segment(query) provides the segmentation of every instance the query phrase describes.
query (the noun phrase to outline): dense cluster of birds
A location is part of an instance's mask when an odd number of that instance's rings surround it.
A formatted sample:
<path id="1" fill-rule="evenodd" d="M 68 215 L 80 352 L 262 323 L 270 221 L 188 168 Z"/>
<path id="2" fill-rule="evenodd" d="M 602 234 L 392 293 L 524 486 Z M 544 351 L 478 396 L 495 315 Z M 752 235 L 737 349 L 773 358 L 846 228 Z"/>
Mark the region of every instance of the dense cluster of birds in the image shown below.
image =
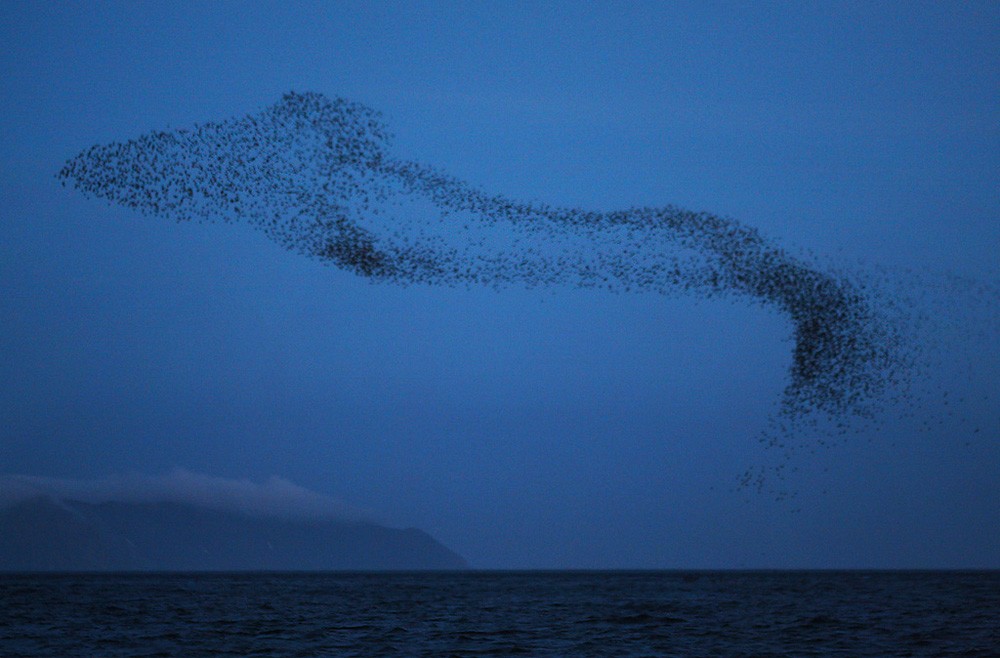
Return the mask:
<path id="1" fill-rule="evenodd" d="M 391 136 L 379 113 L 363 105 L 314 93 L 290 93 L 260 113 L 180 130 L 153 132 L 128 141 L 92 147 L 68 161 L 57 175 L 80 190 L 148 214 L 176 219 L 249 223 L 284 247 L 374 280 L 406 284 L 487 285 L 566 285 L 622 291 L 645 290 L 667 295 L 693 294 L 705 297 L 737 297 L 777 309 L 790 320 L 794 340 L 793 357 L 780 415 L 786 420 L 818 414 L 833 418 L 870 415 L 886 389 L 894 386 L 900 371 L 899 332 L 861 280 L 821 268 L 765 239 L 757 230 L 726 217 L 669 206 L 598 212 L 514 200 L 489 194 L 424 164 L 394 158 L 390 151 Z"/>

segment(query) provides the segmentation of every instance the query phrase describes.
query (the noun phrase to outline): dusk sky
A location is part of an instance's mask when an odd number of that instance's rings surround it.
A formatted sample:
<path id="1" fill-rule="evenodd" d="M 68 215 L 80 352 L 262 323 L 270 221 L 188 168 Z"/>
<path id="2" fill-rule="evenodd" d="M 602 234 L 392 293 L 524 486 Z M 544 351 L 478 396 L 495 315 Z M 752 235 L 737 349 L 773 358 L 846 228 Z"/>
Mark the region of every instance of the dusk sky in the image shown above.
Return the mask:
<path id="1" fill-rule="evenodd" d="M 267 3 L 4 3 L 0 9 L 0 282 L 0 474 L 102 482 L 123 476 L 143 481 L 274 481 L 393 526 L 421 528 L 480 568 L 1000 567 L 1000 53 L 1000 5 L 995 2 L 699 2 Z M 567 284 L 486 286 L 376 281 L 288 250 L 241 223 L 180 223 L 82 194 L 55 177 L 66 162 L 90 147 L 262 112 L 293 90 L 344 98 L 378 110 L 392 133 L 391 152 L 512 199 L 597 211 L 672 205 L 732 218 L 811 266 L 870 283 L 875 306 L 896 324 L 901 383 L 874 401 L 874 419 L 831 418 L 786 437 L 792 454 L 759 440 L 777 415 L 792 364 L 793 325 L 779 310 L 741 297 L 601 291 Z M 746 471 L 765 477 L 761 487 L 738 484 Z"/>

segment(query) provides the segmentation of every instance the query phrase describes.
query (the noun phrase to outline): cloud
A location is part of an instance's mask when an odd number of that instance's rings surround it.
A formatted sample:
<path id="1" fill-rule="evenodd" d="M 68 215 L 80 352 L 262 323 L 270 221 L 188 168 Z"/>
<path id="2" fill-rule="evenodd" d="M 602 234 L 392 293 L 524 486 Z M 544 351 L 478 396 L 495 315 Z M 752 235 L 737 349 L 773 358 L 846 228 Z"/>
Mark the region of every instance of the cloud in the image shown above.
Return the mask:
<path id="1" fill-rule="evenodd" d="M 283 478 L 273 476 L 260 483 L 244 479 L 231 479 L 195 473 L 182 469 L 176 469 L 165 475 L 145 475 L 134 473 L 93 480 L 52 478 L 14 474 L 0 475 L 0 509 L 32 498 L 44 496 L 63 501 L 76 501 L 90 503 L 118 502 L 129 503 L 169 502 L 187 504 L 215 510 L 244 513 L 248 515 L 287 518 L 334 518 L 344 520 L 360 520 L 370 515 L 334 498 L 306 489 Z"/>

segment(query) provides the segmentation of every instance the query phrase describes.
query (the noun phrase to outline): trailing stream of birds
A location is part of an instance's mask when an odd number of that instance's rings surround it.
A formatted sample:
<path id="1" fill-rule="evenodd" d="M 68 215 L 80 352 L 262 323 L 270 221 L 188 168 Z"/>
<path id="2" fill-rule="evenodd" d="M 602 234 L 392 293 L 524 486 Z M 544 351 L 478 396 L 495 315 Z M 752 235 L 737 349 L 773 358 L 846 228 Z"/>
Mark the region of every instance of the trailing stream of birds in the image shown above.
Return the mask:
<path id="1" fill-rule="evenodd" d="M 669 206 L 598 212 L 515 200 L 488 193 L 426 165 L 393 157 L 391 136 L 379 113 L 363 105 L 314 93 L 291 93 L 260 113 L 168 132 L 156 131 L 131 140 L 92 147 L 68 161 L 57 176 L 85 193 L 161 218 L 248 223 L 285 248 L 376 281 L 400 284 L 526 286 L 558 285 L 740 300 L 769 307 L 788 318 L 793 342 L 791 363 L 773 426 L 760 434 L 773 445 L 786 446 L 817 422 L 845 433 L 858 419 L 876 423 L 881 409 L 908 396 L 909 383 L 920 370 L 920 349 L 913 334 L 917 314 L 874 274 L 819 267 L 814 259 L 792 254 L 751 227 L 726 217 Z M 996 291 L 984 285 L 977 295 L 995 310 Z"/>

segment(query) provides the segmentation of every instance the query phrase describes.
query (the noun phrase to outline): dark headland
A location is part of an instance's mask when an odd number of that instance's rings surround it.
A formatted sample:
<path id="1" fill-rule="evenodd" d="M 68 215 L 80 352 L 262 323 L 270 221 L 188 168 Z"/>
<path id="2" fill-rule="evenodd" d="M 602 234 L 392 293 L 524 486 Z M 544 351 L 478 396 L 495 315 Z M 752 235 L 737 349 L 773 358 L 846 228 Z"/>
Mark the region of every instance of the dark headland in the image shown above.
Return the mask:
<path id="1" fill-rule="evenodd" d="M 220 511 L 177 502 L 113 502 L 91 503 L 40 496 L 0 509 L 0 571 L 121 571 L 144 570 L 171 571 L 294 570 L 428 570 L 468 568 L 464 559 L 419 529 L 392 529 L 366 521 L 348 521 L 326 518 L 285 518 L 249 515 L 234 511 Z"/>

